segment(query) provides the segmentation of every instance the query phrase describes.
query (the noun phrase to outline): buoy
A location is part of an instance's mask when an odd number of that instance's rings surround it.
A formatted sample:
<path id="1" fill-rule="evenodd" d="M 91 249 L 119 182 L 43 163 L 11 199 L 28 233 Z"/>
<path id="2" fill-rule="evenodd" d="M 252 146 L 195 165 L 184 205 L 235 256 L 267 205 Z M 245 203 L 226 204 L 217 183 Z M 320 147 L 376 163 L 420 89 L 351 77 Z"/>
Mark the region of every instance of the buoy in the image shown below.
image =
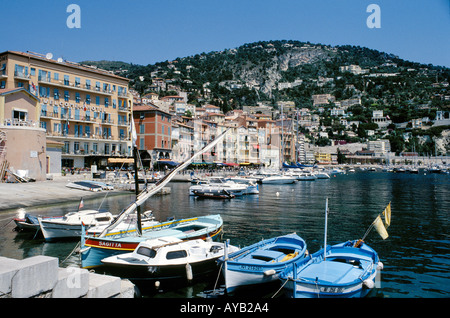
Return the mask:
<path id="1" fill-rule="evenodd" d="M 377 266 L 377 270 L 379 271 L 383 269 L 384 268 L 384 264 L 382 262 L 378 262 Z"/>
<path id="2" fill-rule="evenodd" d="M 268 270 L 264 272 L 264 275 L 267 276 L 271 276 L 276 274 L 276 271 L 273 269 L 269 270 Z"/>
<path id="3" fill-rule="evenodd" d="M 279 192 L 276 192 L 276 196 L 279 196 Z"/>
<path id="4" fill-rule="evenodd" d="M 373 280 L 369 279 L 367 279 L 363 281 L 363 285 L 368 288 L 371 289 L 373 288 L 375 284 L 374 284 Z"/>
<path id="5" fill-rule="evenodd" d="M 155 288 L 158 289 L 159 289 L 160 285 L 160 282 L 159 281 L 155 281 Z"/>
<path id="6" fill-rule="evenodd" d="M 186 272 L 187 280 L 190 281 L 193 279 L 192 267 L 191 266 L 188 262 L 186 265 Z"/>

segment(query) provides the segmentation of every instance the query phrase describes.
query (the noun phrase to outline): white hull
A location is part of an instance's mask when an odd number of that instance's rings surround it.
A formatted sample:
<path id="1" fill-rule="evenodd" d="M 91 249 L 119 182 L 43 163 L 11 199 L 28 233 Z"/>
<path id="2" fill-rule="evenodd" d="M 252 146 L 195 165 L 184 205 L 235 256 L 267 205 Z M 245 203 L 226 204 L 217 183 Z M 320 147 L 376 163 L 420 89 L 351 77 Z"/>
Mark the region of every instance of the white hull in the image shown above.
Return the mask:
<path id="1" fill-rule="evenodd" d="M 290 291 L 291 295 L 295 285 L 295 298 L 351 298 L 355 297 L 360 298 L 365 296 L 371 289 L 364 285 L 366 284 L 360 280 L 357 284 L 346 285 L 345 287 L 337 286 L 331 286 L 319 285 L 312 283 L 304 283 L 294 282 L 293 280 L 289 280 L 283 287 Z M 375 278 L 378 272 L 374 271 L 376 272 L 367 279 L 371 281 L 375 284 Z"/>
<path id="2" fill-rule="evenodd" d="M 41 230 L 45 239 L 48 240 L 56 239 L 73 238 L 81 237 L 82 232 L 82 228 L 81 223 L 77 224 L 60 224 L 52 222 L 44 221 L 39 219 Z"/>
<path id="3" fill-rule="evenodd" d="M 296 182 L 297 181 L 295 177 L 279 176 L 270 176 L 272 177 L 268 177 L 261 180 L 261 183 L 266 184 L 291 184 Z"/>
<path id="4" fill-rule="evenodd" d="M 226 289 L 228 293 L 232 293 L 237 287 L 247 286 L 252 285 L 268 283 L 278 280 L 278 275 L 264 275 L 264 273 L 247 272 L 237 271 L 226 269 L 224 273 Z"/>

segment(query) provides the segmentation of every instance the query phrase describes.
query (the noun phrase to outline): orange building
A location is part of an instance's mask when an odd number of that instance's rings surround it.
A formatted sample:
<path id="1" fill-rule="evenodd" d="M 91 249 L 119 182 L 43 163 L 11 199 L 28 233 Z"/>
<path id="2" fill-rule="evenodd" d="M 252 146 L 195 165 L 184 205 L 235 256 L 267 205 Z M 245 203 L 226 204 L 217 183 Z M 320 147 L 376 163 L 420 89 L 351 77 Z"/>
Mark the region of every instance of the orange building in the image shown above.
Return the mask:
<path id="1" fill-rule="evenodd" d="M 137 138 L 136 145 L 144 165 L 146 167 L 150 166 L 161 161 L 166 161 L 167 165 L 171 165 L 172 153 L 172 141 L 171 136 L 172 130 L 171 119 L 172 115 L 169 113 L 164 111 L 153 105 L 135 105 L 133 109 L 133 115 Z"/>

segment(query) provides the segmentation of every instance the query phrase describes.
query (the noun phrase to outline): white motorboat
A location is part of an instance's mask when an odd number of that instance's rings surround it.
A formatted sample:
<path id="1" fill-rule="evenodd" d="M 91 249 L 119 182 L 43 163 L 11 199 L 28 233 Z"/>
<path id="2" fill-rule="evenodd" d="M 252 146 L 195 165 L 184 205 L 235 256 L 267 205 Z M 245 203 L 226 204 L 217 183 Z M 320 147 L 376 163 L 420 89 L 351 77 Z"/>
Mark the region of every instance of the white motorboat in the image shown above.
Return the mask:
<path id="1" fill-rule="evenodd" d="M 206 192 L 216 192 L 226 190 L 226 192 L 235 196 L 241 196 L 247 194 L 258 194 L 259 192 L 257 185 L 251 184 L 247 184 L 237 183 L 232 181 L 228 181 L 222 177 L 210 177 L 207 184 L 202 184 L 192 185 L 189 189 L 189 194 L 193 196 L 196 195 L 195 192 L 203 193 Z"/>
<path id="2" fill-rule="evenodd" d="M 161 281 L 175 280 L 183 282 L 190 281 L 204 275 L 218 270 L 216 260 L 224 255 L 224 243 L 218 242 L 214 242 L 210 239 L 206 241 L 199 239 L 184 241 L 174 237 L 162 237 L 141 242 L 133 252 L 108 257 L 101 260 L 104 266 L 105 271 L 119 277 L 128 279 L 134 283 L 138 284 L 156 280 Z M 227 245 L 227 252 L 237 252 L 239 248 Z"/>
<path id="3" fill-rule="evenodd" d="M 292 184 L 296 182 L 297 182 L 297 178 L 293 176 L 281 175 L 274 175 L 272 176 L 266 177 L 261 180 L 261 183 L 266 184 Z"/>
<path id="4" fill-rule="evenodd" d="M 128 233 L 136 231 L 137 221 L 137 215 L 128 215 L 116 228 L 117 232 L 124 233 Z M 141 228 L 144 228 L 158 224 L 161 222 L 156 221 L 151 210 L 142 213 L 141 222 L 142 225 Z M 87 231 L 87 235 L 92 236 L 98 236 L 109 224 L 103 224 L 91 227 Z"/>
<path id="5" fill-rule="evenodd" d="M 317 179 L 330 179 L 330 175 L 327 173 L 323 171 L 314 171 L 313 173 Z"/>
<path id="6" fill-rule="evenodd" d="M 46 241 L 49 241 L 57 239 L 80 238 L 82 231 L 82 222 L 86 228 L 103 225 L 109 225 L 114 220 L 114 216 L 110 212 L 94 210 L 82 210 L 75 212 L 70 212 L 61 217 L 45 218 L 38 217 L 38 219 L 41 231 Z"/>
<path id="7" fill-rule="evenodd" d="M 67 187 L 75 189 L 83 190 L 87 191 L 98 192 L 102 191 L 103 189 L 102 185 L 90 182 L 92 181 L 76 181 L 70 182 L 65 186 Z"/>

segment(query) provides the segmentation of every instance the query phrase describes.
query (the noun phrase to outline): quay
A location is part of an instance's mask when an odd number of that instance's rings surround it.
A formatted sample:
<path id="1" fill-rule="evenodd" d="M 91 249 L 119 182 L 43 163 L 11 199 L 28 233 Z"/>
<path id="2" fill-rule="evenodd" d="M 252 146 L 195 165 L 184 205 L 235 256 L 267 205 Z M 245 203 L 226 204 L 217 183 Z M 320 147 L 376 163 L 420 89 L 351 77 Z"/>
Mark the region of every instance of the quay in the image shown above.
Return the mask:
<path id="1" fill-rule="evenodd" d="M 40 255 L 20 260 L 13 259 L 0 256 L 0 298 L 134 298 L 136 293 L 135 286 L 129 281 L 113 276 L 97 274 L 84 269 L 74 267 L 60 268 L 58 265 L 58 258 Z"/>
<path id="2" fill-rule="evenodd" d="M 85 175 L 81 174 L 79 175 L 61 176 L 55 177 L 51 180 L 40 181 L 24 183 L 0 183 L 0 211 L 12 209 L 41 206 L 62 203 L 75 202 L 79 202 L 82 197 L 85 200 L 104 197 L 106 191 L 94 192 L 70 188 L 66 187 L 66 184 L 73 181 L 90 180 L 90 175 Z M 108 191 L 108 196 L 120 195 L 134 193 L 130 191 L 130 184 L 114 184 L 115 189 Z M 161 191 L 162 194 L 170 194 L 170 188 L 163 188 Z"/>

